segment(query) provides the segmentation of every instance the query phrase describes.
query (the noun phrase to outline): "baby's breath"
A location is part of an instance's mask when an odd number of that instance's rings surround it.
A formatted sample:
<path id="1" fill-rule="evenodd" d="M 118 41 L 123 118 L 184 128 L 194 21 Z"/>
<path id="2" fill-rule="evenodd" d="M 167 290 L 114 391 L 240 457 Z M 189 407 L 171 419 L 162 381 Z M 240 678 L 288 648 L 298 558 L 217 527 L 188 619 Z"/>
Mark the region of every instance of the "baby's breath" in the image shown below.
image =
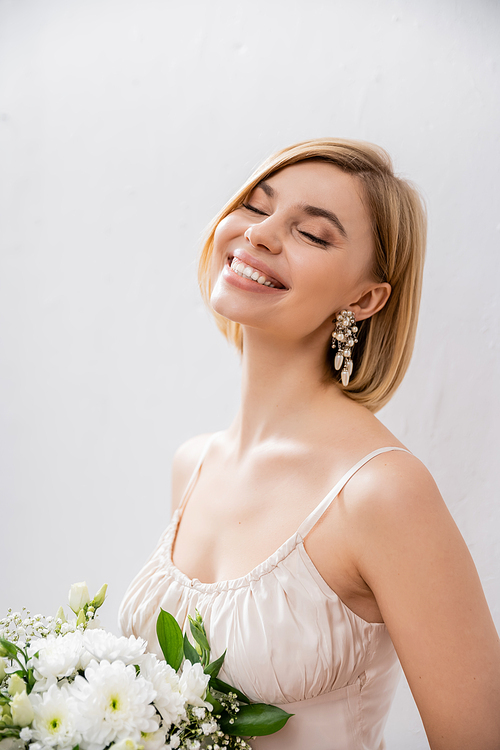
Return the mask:
<path id="1" fill-rule="evenodd" d="M 76 622 L 70 623 L 63 623 L 61 619 L 49 616 L 45 618 L 42 614 L 31 615 L 30 611 L 25 608 L 20 612 L 14 612 L 9 608 L 6 616 L 0 620 L 0 637 L 18 645 L 27 645 L 32 639 L 39 638 L 44 638 L 52 634 L 57 635 L 76 630 Z"/>
<path id="2" fill-rule="evenodd" d="M 0 620 L 0 657 L 0 739 L 12 737 L 26 750 L 48 750 L 44 739 L 39 737 L 42 725 L 40 716 L 56 712 L 49 732 L 73 732 L 70 746 L 76 746 L 81 732 L 83 743 L 87 731 L 95 732 L 93 711 L 97 702 L 88 701 L 84 712 L 87 723 L 84 728 L 81 702 L 92 689 L 99 696 L 119 671 L 123 676 L 113 694 L 130 694 L 135 701 L 134 710 L 141 721 L 148 722 L 141 734 L 156 749 L 162 744 L 165 750 L 251 750 L 251 746 L 242 738 L 230 735 L 223 730 L 232 725 L 236 730 L 240 703 L 237 692 L 221 693 L 209 683 L 208 673 L 203 672 L 204 662 L 192 664 L 187 660 L 177 674 L 150 654 L 143 653 L 146 644 L 139 639 L 118 638 L 100 629 L 97 611 L 104 601 L 105 587 L 90 601 L 86 584 L 74 584 L 70 593 L 71 608 L 76 617 L 67 622 L 62 606 L 55 616 L 32 615 L 25 607 L 18 613 L 9 609 L 5 617 Z M 14 671 L 16 681 L 21 679 L 32 704 L 30 710 L 37 712 L 35 719 L 17 719 L 19 726 L 15 724 L 19 700 L 11 692 Z M 207 639 L 201 616 L 197 613 L 196 623 L 199 636 Z M 156 712 L 156 720 L 147 718 L 150 702 Z M 56 740 L 51 734 L 50 749 L 57 750 L 67 746 L 54 744 Z M 79 722 L 69 729 L 73 710 Z M 217 700 L 218 711 L 213 711 L 210 695 Z M 210 656 L 210 649 L 204 645 L 207 664 Z M 110 744 L 106 733 L 102 747 Z M 97 740 L 93 747 L 101 746 Z"/>

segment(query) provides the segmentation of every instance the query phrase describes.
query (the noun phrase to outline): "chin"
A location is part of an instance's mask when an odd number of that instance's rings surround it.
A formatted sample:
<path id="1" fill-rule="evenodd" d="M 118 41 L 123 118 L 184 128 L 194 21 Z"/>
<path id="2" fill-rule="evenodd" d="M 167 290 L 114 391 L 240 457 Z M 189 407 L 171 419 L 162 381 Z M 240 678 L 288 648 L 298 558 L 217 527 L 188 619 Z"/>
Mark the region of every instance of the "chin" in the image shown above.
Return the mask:
<path id="1" fill-rule="evenodd" d="M 218 284 L 216 284 L 212 292 L 209 302 L 210 306 L 214 312 L 235 323 L 241 323 L 243 322 L 241 318 L 246 316 L 242 315 L 241 304 L 239 304 L 233 299 L 229 299 L 230 295 L 229 296 L 225 290 L 220 289 Z"/>

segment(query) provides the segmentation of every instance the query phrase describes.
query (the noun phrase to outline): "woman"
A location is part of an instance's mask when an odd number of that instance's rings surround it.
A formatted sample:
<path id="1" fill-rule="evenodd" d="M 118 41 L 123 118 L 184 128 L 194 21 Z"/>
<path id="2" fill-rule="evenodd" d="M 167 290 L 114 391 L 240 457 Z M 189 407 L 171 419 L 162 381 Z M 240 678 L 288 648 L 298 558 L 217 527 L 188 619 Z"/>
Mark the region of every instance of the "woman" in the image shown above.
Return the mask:
<path id="1" fill-rule="evenodd" d="M 383 746 L 383 729 L 399 675 L 398 657 L 406 674 L 433 750 L 498 750 L 500 746 L 500 645 L 472 560 L 429 473 L 373 415 L 398 387 L 408 366 L 415 337 L 425 242 L 425 217 L 417 192 L 407 183 L 395 177 L 387 154 L 373 145 L 350 141 L 326 139 L 302 143 L 279 152 L 263 164 L 215 219 L 200 260 L 200 285 L 222 331 L 242 352 L 242 406 L 234 422 L 225 432 L 194 438 L 179 449 L 173 464 L 173 518 L 151 559 L 132 584 L 120 609 L 123 631 L 146 637 L 152 650 L 158 649 L 154 627 L 160 605 L 183 623 L 196 607 L 203 616 L 214 655 L 228 649 L 222 678 L 246 692 L 251 699 L 280 705 L 294 715 L 279 733 L 252 741 L 257 750 L 377 750 Z"/>

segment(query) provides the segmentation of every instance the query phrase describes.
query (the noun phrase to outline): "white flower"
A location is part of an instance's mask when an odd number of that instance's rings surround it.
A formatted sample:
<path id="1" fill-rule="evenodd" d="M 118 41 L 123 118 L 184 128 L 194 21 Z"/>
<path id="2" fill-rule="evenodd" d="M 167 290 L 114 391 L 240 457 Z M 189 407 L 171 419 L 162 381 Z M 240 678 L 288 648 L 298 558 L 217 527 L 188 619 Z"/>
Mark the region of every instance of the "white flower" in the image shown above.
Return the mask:
<path id="1" fill-rule="evenodd" d="M 163 727 L 152 733 L 141 733 L 141 744 L 144 748 L 144 750 L 159 750 L 164 747 L 165 743 L 167 729 Z"/>
<path id="2" fill-rule="evenodd" d="M 75 632 L 77 630 L 76 619 L 73 619 L 73 620 L 62 623 L 60 630 L 60 633 L 63 635 L 67 634 L 71 632 Z"/>
<path id="3" fill-rule="evenodd" d="M 178 734 L 176 734 L 171 736 L 169 744 L 166 745 L 167 750 L 176 750 L 180 745 L 180 739 Z"/>
<path id="4" fill-rule="evenodd" d="M 88 632 L 89 630 L 96 629 L 103 629 L 103 627 L 99 618 L 96 614 L 91 618 L 93 619 L 88 620 L 85 628 L 85 632 Z"/>
<path id="5" fill-rule="evenodd" d="M 56 747 L 60 750 L 73 748 L 79 743 L 80 739 L 76 724 L 77 717 L 75 703 L 66 687 L 61 688 L 53 684 L 45 693 L 31 696 L 34 708 L 34 717 L 32 729 L 33 740 L 38 740 L 44 748 L 52 748 Z"/>
<path id="6" fill-rule="evenodd" d="M 20 735 L 20 739 L 24 742 L 30 742 L 33 736 L 33 734 L 32 730 L 27 727 L 25 727 L 21 730 Z"/>
<path id="7" fill-rule="evenodd" d="M 26 691 L 23 691 L 14 695 L 10 704 L 13 724 L 24 728 L 32 723 L 34 715 L 33 707 Z"/>
<path id="8" fill-rule="evenodd" d="M 199 719 L 204 719 L 206 714 L 206 709 L 203 707 L 194 707 L 192 710 L 195 717 Z"/>
<path id="9" fill-rule="evenodd" d="M 36 693 L 56 684 L 57 680 L 71 675 L 82 666 L 80 661 L 83 654 L 82 633 L 77 631 L 63 636 L 50 635 L 45 638 L 31 641 L 27 651 L 31 655 L 30 664 L 34 669 L 37 682 L 34 688 Z M 38 657 L 35 653 L 39 652 Z"/>
<path id="10" fill-rule="evenodd" d="M 219 730 L 219 726 L 215 720 L 210 721 L 212 722 L 203 723 L 201 726 L 204 735 L 209 735 L 214 733 Z"/>
<path id="11" fill-rule="evenodd" d="M 200 750 L 201 746 L 200 742 L 197 740 L 193 740 L 187 739 L 186 742 L 186 746 L 188 750 Z"/>
<path id="12" fill-rule="evenodd" d="M 177 723 L 180 719 L 185 718 L 185 700 L 180 691 L 179 679 L 174 669 L 164 661 L 160 662 L 153 654 L 146 654 L 143 658 L 140 667 L 140 674 L 152 684 L 156 692 L 155 705 L 162 717 L 165 728 L 168 729 L 172 723 Z"/>
<path id="13" fill-rule="evenodd" d="M 158 719 L 152 702 L 156 695 L 152 684 L 136 673 L 134 666 L 130 665 L 126 666 L 121 660 L 110 664 L 106 659 L 99 663 L 92 661 L 85 671 L 85 678 L 78 676 L 70 687 L 73 696 L 77 702 L 78 725 L 83 738 L 79 746 L 85 750 L 99 750 L 110 743 L 125 739 L 131 739 L 136 742 L 140 742 L 141 732 L 155 732 L 158 728 Z"/>
<path id="14" fill-rule="evenodd" d="M 147 644 L 145 640 L 141 638 L 137 638 L 133 635 L 128 638 L 123 636 L 119 637 L 100 629 L 94 629 L 90 630 L 86 630 L 83 636 L 83 643 L 86 650 L 98 661 L 106 660 L 110 662 L 119 660 L 126 664 L 140 664 L 141 660 L 146 648 Z"/>
<path id="15" fill-rule="evenodd" d="M 69 594 L 69 606 L 77 616 L 80 611 L 85 605 L 90 603 L 90 596 L 86 582 L 72 584 Z"/>
<path id="16" fill-rule="evenodd" d="M 8 693 L 12 696 L 22 692 L 26 692 L 26 684 L 22 678 L 17 674 L 14 673 L 9 679 L 7 685 L 7 689 Z"/>
<path id="17" fill-rule="evenodd" d="M 137 744 L 133 739 L 127 738 L 128 739 L 123 739 L 116 743 L 110 746 L 109 750 L 113 749 L 114 750 L 137 750 L 143 746 Z"/>
<path id="18" fill-rule="evenodd" d="M 199 662 L 193 665 L 189 660 L 185 660 L 179 682 L 180 684 L 180 690 L 186 702 L 195 706 L 203 706 L 207 708 L 211 708 L 211 704 L 203 700 L 205 696 L 207 687 L 210 677 L 209 675 L 203 672 L 203 668 Z"/>

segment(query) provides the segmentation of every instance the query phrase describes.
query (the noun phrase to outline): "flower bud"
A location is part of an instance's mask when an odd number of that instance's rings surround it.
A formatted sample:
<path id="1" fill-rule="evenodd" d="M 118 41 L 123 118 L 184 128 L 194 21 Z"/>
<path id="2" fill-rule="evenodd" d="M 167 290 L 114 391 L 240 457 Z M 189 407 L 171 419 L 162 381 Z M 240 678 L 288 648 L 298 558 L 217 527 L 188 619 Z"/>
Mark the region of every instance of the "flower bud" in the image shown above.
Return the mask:
<path id="1" fill-rule="evenodd" d="M 24 692 L 16 694 L 11 701 L 11 710 L 13 723 L 20 727 L 28 726 L 34 720 L 34 710 L 27 694 L 24 690 Z"/>
<path id="2" fill-rule="evenodd" d="M 61 623 L 65 623 L 66 621 L 66 619 L 63 608 L 64 607 L 60 606 L 56 614 L 55 618 L 57 621 L 57 619 L 61 620 Z"/>
<path id="3" fill-rule="evenodd" d="M 83 609 L 80 609 L 76 622 L 77 627 L 81 625 L 85 625 L 86 621 L 86 617 L 85 613 Z"/>
<path id="4" fill-rule="evenodd" d="M 0 682 L 3 680 L 6 674 L 5 669 L 5 661 L 0 656 Z"/>
<path id="5" fill-rule="evenodd" d="M 22 678 L 18 674 L 14 674 L 8 679 L 7 689 L 10 695 L 14 696 L 23 692 L 26 692 L 26 684 Z"/>
<path id="6" fill-rule="evenodd" d="M 95 596 L 91 603 L 96 610 L 101 607 L 104 602 L 106 596 L 107 588 L 107 584 L 103 584 L 103 586 L 99 590 Z"/>
<path id="7" fill-rule="evenodd" d="M 84 606 L 90 603 L 90 598 L 86 582 L 72 584 L 69 594 L 69 606 L 75 614 L 78 614 Z"/>

